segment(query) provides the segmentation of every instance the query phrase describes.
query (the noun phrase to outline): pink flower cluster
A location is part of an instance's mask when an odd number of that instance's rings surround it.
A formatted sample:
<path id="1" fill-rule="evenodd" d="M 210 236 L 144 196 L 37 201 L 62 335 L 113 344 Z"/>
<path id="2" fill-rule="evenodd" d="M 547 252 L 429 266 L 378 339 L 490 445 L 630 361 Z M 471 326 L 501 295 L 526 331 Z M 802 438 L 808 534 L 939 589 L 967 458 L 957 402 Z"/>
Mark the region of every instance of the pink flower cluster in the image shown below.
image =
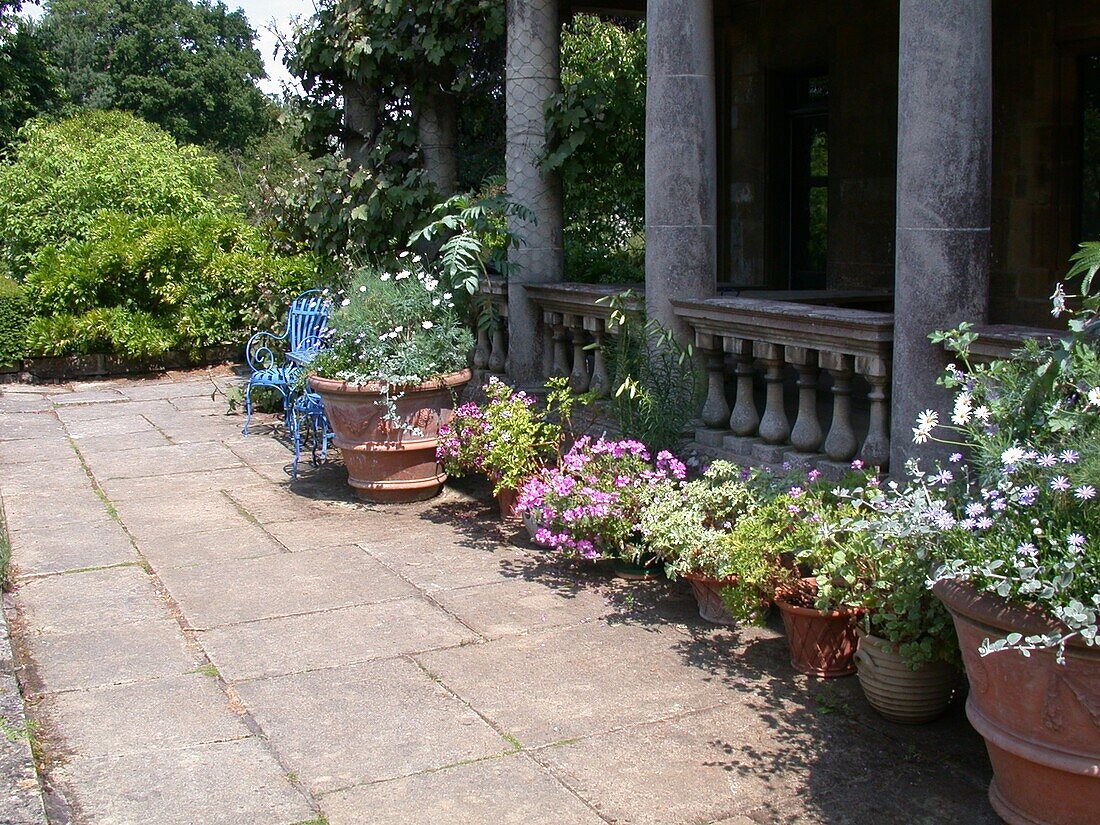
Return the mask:
<path id="1" fill-rule="evenodd" d="M 536 542 L 568 554 L 588 558 L 625 554 L 635 540 L 641 509 L 648 496 L 660 485 L 677 484 L 688 476 L 686 466 L 668 451 L 661 451 L 654 462 L 646 446 L 635 440 L 612 440 L 583 437 L 563 456 L 559 467 L 545 470 L 529 480 L 519 491 L 517 510 L 530 514 L 540 526 L 535 536 Z"/>

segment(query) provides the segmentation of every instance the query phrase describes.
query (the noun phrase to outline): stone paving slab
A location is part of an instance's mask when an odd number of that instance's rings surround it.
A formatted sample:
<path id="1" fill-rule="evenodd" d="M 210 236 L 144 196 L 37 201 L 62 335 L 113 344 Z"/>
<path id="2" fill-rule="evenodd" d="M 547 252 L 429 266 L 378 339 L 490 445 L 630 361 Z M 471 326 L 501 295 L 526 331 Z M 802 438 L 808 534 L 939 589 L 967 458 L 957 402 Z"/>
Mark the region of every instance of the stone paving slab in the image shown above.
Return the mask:
<path id="1" fill-rule="evenodd" d="M 0 413 L 0 441 L 55 438 L 62 435 L 62 428 L 57 419 L 50 412 L 37 412 L 33 413 Z"/>
<path id="2" fill-rule="evenodd" d="M 415 589 L 391 573 L 356 547 L 350 546 L 272 555 L 259 558 L 227 562 L 212 562 L 201 567 L 176 567 L 159 570 L 160 576 L 195 629 L 202 629 L 231 624 L 379 602 L 415 594 Z"/>
<path id="3" fill-rule="evenodd" d="M 387 825 L 410 821 L 410 811 L 416 811 L 416 821 L 465 825 L 599 825 L 605 821 L 525 755 L 511 755 L 326 794 L 321 799 L 331 825 Z"/>
<path id="4" fill-rule="evenodd" d="M 158 476 L 103 479 L 97 476 L 98 483 L 112 502 L 143 501 L 149 503 L 155 503 L 162 500 L 201 495 L 228 487 L 251 485 L 261 482 L 262 478 L 248 467 L 241 467 L 228 470 L 209 470 L 187 471 Z"/>
<path id="5" fill-rule="evenodd" d="M 170 446 L 171 442 L 161 432 L 151 429 L 122 434 L 83 438 L 75 443 L 84 459 L 97 462 L 103 458 L 117 454 L 123 456 L 134 452 L 134 460 L 139 460 L 141 451 Z"/>
<path id="6" fill-rule="evenodd" d="M 493 719 L 528 748 L 710 707 L 729 699 L 728 694 L 708 682 L 705 676 L 683 666 L 683 661 L 672 649 L 680 637 L 678 631 L 593 623 L 488 642 L 416 657 L 424 667 L 482 714 Z"/>
<path id="7" fill-rule="evenodd" d="M 95 469 L 96 477 L 103 480 L 116 479 L 142 478 L 193 471 L 208 471 L 234 468 L 241 466 L 240 461 L 222 445 L 214 443 L 187 443 L 145 448 L 118 453 L 109 453 L 98 458 Z"/>
<path id="8" fill-rule="evenodd" d="M 35 628 L 28 630 L 22 637 L 25 653 L 33 667 L 28 667 L 24 676 L 24 692 L 31 695 L 114 685 L 194 672 L 200 663 L 196 653 L 188 648 L 177 622 L 173 618 L 162 617 L 104 627 L 66 627 L 60 632 L 43 632 Z"/>
<path id="9" fill-rule="evenodd" d="M 342 608 L 304 615 L 264 620 L 201 632 L 198 640 L 225 678 L 230 681 L 245 680 L 350 664 L 459 645 L 478 640 L 477 634 L 423 597 L 415 596 L 376 604 Z"/>
<path id="10" fill-rule="evenodd" d="M 153 540 L 137 539 L 144 550 L 145 558 L 158 570 L 240 560 L 248 560 L 288 552 L 285 548 L 259 527 L 241 519 L 240 524 L 231 524 L 227 527 L 215 527 L 219 522 L 208 523 L 199 529 L 183 528 L 169 535 L 162 535 Z M 139 530 L 135 535 L 142 535 Z"/>
<path id="11" fill-rule="evenodd" d="M 240 718 L 231 712 L 227 698 L 210 676 L 192 673 L 149 681 L 93 689 L 52 694 L 39 702 L 38 709 L 47 723 L 64 732 L 59 752 L 64 757 L 80 756 L 91 757 L 121 756 L 245 738 L 251 734 Z"/>
<path id="12" fill-rule="evenodd" d="M 317 814 L 290 782 L 281 767 L 256 737 L 188 748 L 155 751 L 115 758 L 75 758 L 53 773 L 72 804 L 72 825 L 143 824 L 170 825 L 286 825 L 316 821 Z"/>
<path id="13" fill-rule="evenodd" d="M 158 432 L 153 424 L 143 415 L 129 412 L 129 404 L 106 417 L 99 417 L 91 419 L 73 418 L 71 410 L 59 410 L 58 415 L 67 434 L 81 447 L 86 447 L 89 443 L 113 440 L 121 436 L 133 436 Z"/>
<path id="14" fill-rule="evenodd" d="M 28 724 L 11 654 L 8 627 L 3 615 L 0 615 L 0 728 L 0 782 L 4 783 L 0 795 L 0 820 L 7 825 L 43 825 L 46 821 L 40 789 L 30 744 L 34 729 Z"/>
<path id="15" fill-rule="evenodd" d="M 168 614 L 164 603 L 155 598 L 151 578 L 138 566 L 125 566 L 34 579 L 21 583 L 18 589 L 18 600 L 23 620 L 36 631 L 54 633 L 72 633 L 90 629 L 97 630 L 131 623 L 163 618 Z"/>
<path id="16" fill-rule="evenodd" d="M 312 791 L 323 792 L 506 753 L 513 747 L 478 715 L 407 659 L 392 659 L 244 683 L 236 688 L 243 702 L 264 729 L 272 743 Z"/>
<path id="17" fill-rule="evenodd" d="M 29 529 L 10 532 L 11 548 L 17 559 L 16 570 L 19 576 L 37 575 L 127 563 L 136 563 L 139 558 L 129 538 L 117 522 L 104 515 L 95 521 L 76 525 L 55 525 L 44 519 Z"/>
<path id="18" fill-rule="evenodd" d="M 76 457 L 68 441 L 58 438 L 48 437 L 46 438 L 27 438 L 0 441 L 0 466 L 11 467 L 18 465 L 39 465 L 43 462 L 66 461 Z"/>

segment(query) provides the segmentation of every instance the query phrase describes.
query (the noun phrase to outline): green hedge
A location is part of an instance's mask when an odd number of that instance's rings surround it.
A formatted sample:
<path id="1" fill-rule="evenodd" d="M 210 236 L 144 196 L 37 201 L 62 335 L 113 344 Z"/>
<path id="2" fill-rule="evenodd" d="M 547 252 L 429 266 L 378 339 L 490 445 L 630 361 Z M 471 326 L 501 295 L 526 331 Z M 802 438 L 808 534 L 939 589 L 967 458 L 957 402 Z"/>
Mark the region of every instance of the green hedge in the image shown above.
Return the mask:
<path id="1" fill-rule="evenodd" d="M 168 351 L 243 343 L 250 331 L 274 327 L 292 297 L 316 281 L 316 261 L 309 255 L 285 256 L 275 255 L 259 231 L 236 215 L 205 216 L 183 220 L 161 216 L 137 219 L 121 214 L 102 213 L 87 239 L 41 250 L 24 285 L 33 317 L 27 330 L 27 348 L 32 355 L 68 355 L 105 352 L 132 357 L 154 357 Z"/>
<path id="2" fill-rule="evenodd" d="M 0 275 L 0 367 L 13 365 L 23 359 L 26 352 L 26 331 L 29 313 L 29 305 L 23 288 L 10 278 Z"/>

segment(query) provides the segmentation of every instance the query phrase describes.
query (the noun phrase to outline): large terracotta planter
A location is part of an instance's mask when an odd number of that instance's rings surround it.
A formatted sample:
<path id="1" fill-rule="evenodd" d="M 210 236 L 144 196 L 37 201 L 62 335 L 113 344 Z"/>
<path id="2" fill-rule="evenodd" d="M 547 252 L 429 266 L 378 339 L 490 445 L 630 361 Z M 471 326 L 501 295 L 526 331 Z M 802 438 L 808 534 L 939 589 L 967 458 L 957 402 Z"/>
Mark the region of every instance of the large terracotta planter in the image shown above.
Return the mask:
<path id="1" fill-rule="evenodd" d="M 988 795 L 996 812 L 1011 825 L 1092 825 L 1100 819 L 1100 651 L 1074 639 L 1066 648 L 1065 665 L 1058 665 L 1053 651 L 1033 651 L 1028 658 L 1015 651 L 1004 651 L 981 657 L 977 650 L 985 638 L 1001 638 L 1014 631 L 1026 636 L 1049 632 L 1054 625 L 1040 613 L 1013 605 L 993 595 L 980 592 L 968 584 L 946 580 L 935 583 L 934 592 L 952 612 L 970 685 L 966 708 L 971 724 L 984 737 L 994 772 Z"/>
<path id="2" fill-rule="evenodd" d="M 959 681 L 960 675 L 956 668 L 944 661 L 923 662 L 916 670 L 912 669 L 893 644 L 878 637 L 860 632 L 857 650 L 854 659 L 860 684 L 868 701 L 877 712 L 890 721 L 902 724 L 919 724 L 932 721 L 944 713 L 950 704 Z"/>
<path id="3" fill-rule="evenodd" d="M 334 440 L 348 469 L 349 483 L 362 498 L 381 503 L 401 503 L 428 499 L 439 493 L 447 477 L 436 461 L 439 428 L 449 422 L 453 412 L 455 395 L 471 380 L 471 371 L 465 370 L 420 385 L 391 389 L 391 396 L 398 418 L 405 426 L 385 420 L 386 406 L 381 386 L 375 383 L 360 385 L 313 376 L 309 379 L 311 387 L 322 397 L 326 414 L 335 435 Z"/>
<path id="4" fill-rule="evenodd" d="M 775 598 L 785 629 L 790 650 L 792 667 L 805 674 L 828 678 L 846 676 L 855 672 L 854 655 L 857 645 L 857 634 L 856 621 L 861 611 L 853 608 L 848 608 L 827 612 L 795 605 L 781 598 Z"/>
<path id="5" fill-rule="evenodd" d="M 734 626 L 737 622 L 725 606 L 721 598 L 721 589 L 731 581 L 717 579 L 694 573 L 686 573 L 682 576 L 689 583 L 698 604 L 700 617 L 708 622 L 721 625 Z"/>

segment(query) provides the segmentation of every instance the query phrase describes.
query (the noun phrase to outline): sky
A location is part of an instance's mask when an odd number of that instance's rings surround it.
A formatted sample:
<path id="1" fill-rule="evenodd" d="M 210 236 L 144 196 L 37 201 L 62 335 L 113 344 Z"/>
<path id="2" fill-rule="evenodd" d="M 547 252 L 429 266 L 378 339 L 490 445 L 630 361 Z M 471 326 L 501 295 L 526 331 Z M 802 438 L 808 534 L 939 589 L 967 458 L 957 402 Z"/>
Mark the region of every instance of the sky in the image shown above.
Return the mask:
<path id="1" fill-rule="evenodd" d="M 280 31 L 289 32 L 289 21 L 297 16 L 306 17 L 314 11 L 314 0 L 225 0 L 227 6 L 231 9 L 241 8 L 258 35 L 257 45 L 263 57 L 268 78 L 259 84 L 265 92 L 276 94 L 281 90 L 281 82 L 289 82 L 290 78 L 281 60 L 275 56 L 276 38 L 270 30 L 272 22 Z"/>

